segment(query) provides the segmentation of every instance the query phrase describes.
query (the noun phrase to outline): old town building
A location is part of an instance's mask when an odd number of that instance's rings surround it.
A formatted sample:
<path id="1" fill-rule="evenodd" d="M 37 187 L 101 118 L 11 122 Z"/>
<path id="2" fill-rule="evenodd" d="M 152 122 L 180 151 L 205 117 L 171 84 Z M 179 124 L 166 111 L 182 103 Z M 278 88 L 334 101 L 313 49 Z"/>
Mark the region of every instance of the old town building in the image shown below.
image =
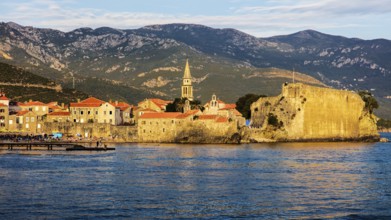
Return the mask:
<path id="1" fill-rule="evenodd" d="M 119 125 L 121 122 L 120 113 L 120 109 L 114 106 L 108 102 L 103 101 L 93 97 L 91 97 L 81 101 L 74 103 L 70 103 L 70 107 L 71 117 L 72 121 L 76 123 L 108 123 L 114 125 Z"/>

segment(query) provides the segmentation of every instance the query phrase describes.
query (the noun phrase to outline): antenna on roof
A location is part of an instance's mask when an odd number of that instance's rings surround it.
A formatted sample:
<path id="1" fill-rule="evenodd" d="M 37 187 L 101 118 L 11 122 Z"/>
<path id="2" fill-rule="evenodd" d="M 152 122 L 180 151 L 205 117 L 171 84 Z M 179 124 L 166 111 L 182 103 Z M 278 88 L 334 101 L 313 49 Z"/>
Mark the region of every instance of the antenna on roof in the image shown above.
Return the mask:
<path id="1" fill-rule="evenodd" d="M 295 82 L 295 70 L 293 66 L 292 76 L 293 82 L 294 84 Z"/>

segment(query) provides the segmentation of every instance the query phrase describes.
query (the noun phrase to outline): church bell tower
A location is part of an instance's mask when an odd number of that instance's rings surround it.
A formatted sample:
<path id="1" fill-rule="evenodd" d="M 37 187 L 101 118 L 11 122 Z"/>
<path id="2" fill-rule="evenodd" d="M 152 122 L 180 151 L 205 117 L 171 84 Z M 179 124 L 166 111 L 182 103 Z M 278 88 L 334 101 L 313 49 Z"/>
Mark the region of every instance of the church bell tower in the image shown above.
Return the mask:
<path id="1" fill-rule="evenodd" d="M 193 94 L 192 79 L 190 71 L 190 69 L 189 64 L 187 59 L 186 62 L 183 79 L 181 90 L 182 91 L 181 98 L 186 98 L 191 101 L 193 101 Z"/>

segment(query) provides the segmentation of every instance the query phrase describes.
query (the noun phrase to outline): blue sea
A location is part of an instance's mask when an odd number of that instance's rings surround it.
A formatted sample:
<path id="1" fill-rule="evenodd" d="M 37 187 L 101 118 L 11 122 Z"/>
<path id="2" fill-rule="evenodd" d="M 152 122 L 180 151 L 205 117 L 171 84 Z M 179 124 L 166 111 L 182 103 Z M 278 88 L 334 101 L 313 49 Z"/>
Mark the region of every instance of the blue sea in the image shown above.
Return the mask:
<path id="1" fill-rule="evenodd" d="M 391 143 L 335 143 L 285 143 L 263 144 L 220 145 L 135 144 L 115 145 L 117 151 L 88 153 L 35 151 L 18 153 L 5 151 L 0 152 L 0 219 L 176 219 L 180 218 L 201 219 L 229 219 L 234 218 L 269 219 L 391 219 Z M 390 139 L 391 135 L 382 134 Z"/>

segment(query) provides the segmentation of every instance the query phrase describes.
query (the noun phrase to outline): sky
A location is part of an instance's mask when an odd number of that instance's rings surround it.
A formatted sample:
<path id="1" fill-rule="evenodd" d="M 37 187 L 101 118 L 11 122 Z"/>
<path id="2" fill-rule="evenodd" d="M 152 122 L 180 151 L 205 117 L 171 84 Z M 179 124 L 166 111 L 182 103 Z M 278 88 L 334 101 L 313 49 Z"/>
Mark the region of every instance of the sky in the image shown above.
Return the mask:
<path id="1" fill-rule="evenodd" d="M 121 29 L 133 29 L 155 24 L 182 23 L 200 24 L 216 28 L 234 28 L 257 37 L 266 37 L 289 34 L 308 29 L 316 30 L 328 34 L 365 39 L 375 39 L 380 38 L 391 39 L 391 0 L 136 0 L 11 0 L 0 0 L 0 22 L 14 22 L 24 26 L 32 26 L 42 28 L 50 28 L 65 31 L 69 31 L 82 27 L 98 28 L 103 26 Z"/>

